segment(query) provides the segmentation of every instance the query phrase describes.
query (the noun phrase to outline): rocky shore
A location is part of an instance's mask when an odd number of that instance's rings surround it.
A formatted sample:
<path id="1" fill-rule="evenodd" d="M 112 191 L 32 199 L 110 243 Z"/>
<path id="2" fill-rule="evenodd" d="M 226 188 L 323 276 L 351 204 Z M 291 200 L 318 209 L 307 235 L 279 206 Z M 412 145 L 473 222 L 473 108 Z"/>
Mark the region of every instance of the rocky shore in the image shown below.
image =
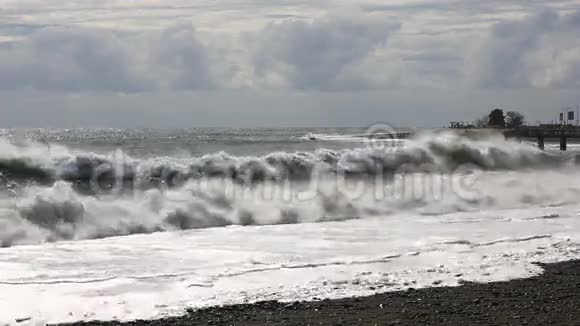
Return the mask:
<path id="1" fill-rule="evenodd" d="M 133 325 L 304 325 L 580 325 L 580 260 L 562 263 L 543 265 L 546 272 L 539 276 L 525 279 L 485 284 L 467 283 L 459 287 L 440 287 L 382 294 L 367 297 L 292 303 L 265 302 L 222 307 L 215 307 L 199 310 L 188 310 L 184 316 L 150 321 L 136 321 L 127 323 L 111 322 L 92 322 L 69 324 L 86 326 Z"/>

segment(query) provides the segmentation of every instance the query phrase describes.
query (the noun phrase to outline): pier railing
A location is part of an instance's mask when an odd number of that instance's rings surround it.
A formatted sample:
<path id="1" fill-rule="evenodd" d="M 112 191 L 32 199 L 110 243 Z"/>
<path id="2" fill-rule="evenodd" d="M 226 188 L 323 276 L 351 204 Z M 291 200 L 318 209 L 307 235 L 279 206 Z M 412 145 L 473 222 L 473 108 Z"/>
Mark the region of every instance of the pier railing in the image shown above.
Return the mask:
<path id="1" fill-rule="evenodd" d="M 564 151 L 567 149 L 567 138 L 580 138 L 580 128 L 574 127 L 567 127 L 563 126 L 562 128 L 552 128 L 532 127 L 528 127 L 506 130 L 502 131 L 502 132 L 506 138 L 514 137 L 517 138 L 537 138 L 539 148 L 544 149 L 544 143 L 546 138 L 551 139 L 560 139 L 560 149 Z"/>

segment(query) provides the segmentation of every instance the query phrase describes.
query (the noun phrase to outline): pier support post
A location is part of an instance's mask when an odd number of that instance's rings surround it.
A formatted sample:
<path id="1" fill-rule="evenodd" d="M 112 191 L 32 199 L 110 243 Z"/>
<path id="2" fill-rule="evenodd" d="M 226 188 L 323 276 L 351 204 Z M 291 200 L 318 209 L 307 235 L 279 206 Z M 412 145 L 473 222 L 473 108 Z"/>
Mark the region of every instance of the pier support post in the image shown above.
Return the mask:
<path id="1" fill-rule="evenodd" d="M 538 134 L 537 138 L 538 144 L 539 149 L 544 150 L 545 147 L 544 136 L 543 134 Z"/>
<path id="2" fill-rule="evenodd" d="M 566 151 L 567 149 L 567 137 L 565 136 L 561 136 L 560 139 L 560 150 L 562 151 Z"/>

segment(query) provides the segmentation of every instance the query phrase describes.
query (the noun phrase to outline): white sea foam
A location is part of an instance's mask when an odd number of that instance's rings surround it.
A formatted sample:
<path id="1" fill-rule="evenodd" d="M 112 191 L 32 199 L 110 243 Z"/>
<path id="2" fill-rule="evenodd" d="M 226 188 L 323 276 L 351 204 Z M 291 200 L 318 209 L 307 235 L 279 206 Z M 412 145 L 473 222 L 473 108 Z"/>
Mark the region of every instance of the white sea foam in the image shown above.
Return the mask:
<path id="1" fill-rule="evenodd" d="M 87 241 L 61 242 L 39 246 L 18 246 L 0 249 L 0 306 L 0 321 L 10 323 L 17 319 L 32 318 L 30 322 L 51 322 L 96 319 L 122 319 L 151 318 L 183 313 L 184 308 L 272 299 L 291 300 L 340 297 L 437 285 L 458 285 L 459 280 L 488 282 L 535 275 L 542 270 L 531 262 L 546 262 L 579 258 L 580 224 L 580 205 L 554 207 L 540 207 L 460 213 L 430 216 L 402 212 L 395 215 L 339 222 L 309 223 L 286 225 L 216 228 L 193 231 L 169 232 Z"/>

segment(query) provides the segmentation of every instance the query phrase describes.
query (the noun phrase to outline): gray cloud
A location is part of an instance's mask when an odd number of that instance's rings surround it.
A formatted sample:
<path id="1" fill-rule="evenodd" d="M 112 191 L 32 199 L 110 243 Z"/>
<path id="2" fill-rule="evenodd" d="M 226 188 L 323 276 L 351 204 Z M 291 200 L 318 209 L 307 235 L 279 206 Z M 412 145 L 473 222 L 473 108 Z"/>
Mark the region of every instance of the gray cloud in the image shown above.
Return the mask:
<path id="1" fill-rule="evenodd" d="M 378 3 L 369 3 L 360 5 L 363 11 L 375 12 L 408 13 L 418 14 L 434 12 L 439 12 L 440 14 L 459 13 L 466 15 L 473 21 L 486 20 L 489 14 L 523 13 L 525 12 L 546 10 L 549 8 L 567 10 L 576 10 L 578 7 L 578 0 L 550 0 L 549 2 L 544 0 L 498 0 L 476 1 L 454 0 L 426 0 L 426 1 L 390 4 Z M 480 15 L 483 13 L 487 15 Z"/>
<path id="2" fill-rule="evenodd" d="M 213 82 L 208 67 L 206 48 L 197 40 L 193 26 L 181 25 L 160 32 L 148 33 L 125 33 L 91 29 L 55 27 L 43 28 L 30 34 L 26 39 L 0 44 L 0 89 L 30 89 L 60 91 L 99 91 L 134 92 L 167 88 L 172 89 L 203 89 L 213 87 Z"/>
<path id="3" fill-rule="evenodd" d="M 373 18 L 356 16 L 348 18 L 344 17 L 327 17 L 314 20 L 310 22 L 302 20 L 287 20 L 282 22 L 269 24 L 260 32 L 255 35 L 255 45 L 252 52 L 252 60 L 257 76 L 265 80 L 266 84 L 281 83 L 289 87 L 304 90 L 337 90 L 355 87 L 368 87 L 368 82 L 363 75 L 357 75 L 354 68 L 372 53 L 376 49 L 385 45 L 390 32 L 399 28 L 399 24 Z"/>
<path id="4" fill-rule="evenodd" d="M 580 33 L 580 26 L 577 13 L 570 15 L 563 15 L 550 11 L 534 15 L 523 20 L 498 23 L 491 28 L 490 32 L 482 41 L 472 55 L 467 57 L 466 77 L 475 87 L 494 88 L 506 88 L 549 87 L 557 88 L 576 87 L 580 86 L 580 43 L 577 37 Z"/>
<path id="5" fill-rule="evenodd" d="M 164 87 L 175 90 L 183 90 L 204 89 L 211 88 L 216 86 L 211 73 L 210 66 L 211 65 L 207 49 L 197 39 L 194 30 L 191 25 L 182 25 L 164 31 L 160 34 L 156 35 L 154 41 L 147 44 L 145 51 L 149 51 L 151 57 L 145 61 L 148 65 L 152 66 L 154 72 L 158 74 L 154 79 L 160 77 Z"/>

